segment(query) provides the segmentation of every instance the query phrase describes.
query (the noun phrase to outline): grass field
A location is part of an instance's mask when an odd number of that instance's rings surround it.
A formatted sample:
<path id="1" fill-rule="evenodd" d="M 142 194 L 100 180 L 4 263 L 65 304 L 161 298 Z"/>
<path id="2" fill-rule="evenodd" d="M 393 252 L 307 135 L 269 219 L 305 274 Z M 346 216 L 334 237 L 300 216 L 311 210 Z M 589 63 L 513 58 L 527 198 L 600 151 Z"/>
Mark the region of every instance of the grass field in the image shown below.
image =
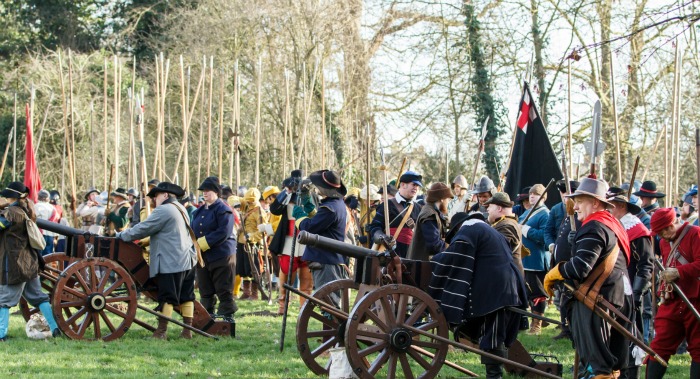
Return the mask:
<path id="1" fill-rule="evenodd" d="M 276 310 L 276 305 L 267 306 L 267 302 L 238 301 L 240 309 L 237 314 L 236 338 L 224 338 L 216 341 L 197 336 L 192 340 L 183 340 L 179 338 L 180 327 L 170 325 L 168 342 L 152 340 L 149 332 L 134 324 L 122 338 L 113 342 L 93 342 L 62 339 L 40 341 L 28 340 L 24 330 L 24 319 L 19 315 L 12 315 L 9 333 L 10 339 L 0 347 L 0 377 L 67 378 L 71 379 L 97 377 L 105 378 L 120 377 L 159 378 L 182 377 L 205 378 L 302 378 L 315 377 L 298 356 L 295 343 L 296 318 L 298 311 L 298 303 L 294 302 L 291 307 L 291 316 L 288 321 L 284 352 L 279 352 L 282 317 L 252 315 L 256 312 Z M 564 365 L 564 377 L 570 378 L 574 354 L 568 341 L 554 341 L 550 338 L 559 332 L 552 327 L 547 327 L 541 336 L 528 336 L 521 333 L 521 342 L 530 352 L 556 356 Z M 485 375 L 478 356 L 460 351 L 450 351 L 447 358 L 479 374 Z M 672 359 L 667 378 L 687 378 L 690 357 L 686 354 Z M 459 378 L 465 375 L 445 366 L 440 373 L 440 378 Z M 139 317 L 155 326 L 155 318 L 140 311 Z M 551 306 L 547 315 L 554 318 L 556 310 Z M 143 301 L 144 305 L 154 307 L 153 303 Z"/>

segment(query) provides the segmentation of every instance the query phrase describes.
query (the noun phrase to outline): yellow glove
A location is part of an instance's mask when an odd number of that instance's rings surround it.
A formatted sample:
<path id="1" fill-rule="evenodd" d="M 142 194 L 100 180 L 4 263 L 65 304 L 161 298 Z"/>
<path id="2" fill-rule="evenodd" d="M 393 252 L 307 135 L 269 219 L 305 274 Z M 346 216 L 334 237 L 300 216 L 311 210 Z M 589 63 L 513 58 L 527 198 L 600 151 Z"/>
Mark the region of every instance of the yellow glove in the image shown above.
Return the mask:
<path id="1" fill-rule="evenodd" d="M 564 280 L 559 270 L 559 265 L 554 266 L 546 275 L 544 279 L 544 288 L 551 298 L 554 296 L 554 289 L 553 287 L 555 282 Z"/>
<path id="2" fill-rule="evenodd" d="M 204 252 L 210 249 L 210 247 L 205 237 L 204 236 L 197 239 L 197 242 L 199 246 L 201 251 Z"/>

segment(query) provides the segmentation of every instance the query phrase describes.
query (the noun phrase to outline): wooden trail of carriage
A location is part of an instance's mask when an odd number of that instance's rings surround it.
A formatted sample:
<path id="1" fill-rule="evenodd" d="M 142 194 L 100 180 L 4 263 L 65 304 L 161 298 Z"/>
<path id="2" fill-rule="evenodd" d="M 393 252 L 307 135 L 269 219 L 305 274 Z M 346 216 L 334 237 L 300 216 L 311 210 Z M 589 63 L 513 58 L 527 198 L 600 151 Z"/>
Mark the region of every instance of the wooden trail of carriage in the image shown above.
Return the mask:
<path id="1" fill-rule="evenodd" d="M 301 309 L 298 318 L 296 334 L 298 350 L 307 367 L 317 375 L 328 375 L 330 366 L 329 351 L 339 346 L 344 347 L 347 358 L 355 374 L 361 378 L 387 377 L 430 378 L 437 376 L 444 364 L 470 376 L 476 376 L 472 371 L 445 360 L 450 346 L 501 360 L 504 359 L 479 350 L 477 346 L 459 339 L 457 332 L 453 341 L 449 337 L 451 330 L 438 304 L 425 292 L 432 274 L 429 262 L 401 259 L 400 265 L 390 254 L 348 244 L 305 232 L 300 232 L 299 243 L 320 247 L 356 259 L 354 280 L 338 280 L 320 287 L 310 297 L 285 285 L 285 288 L 309 299 Z M 562 376 L 562 366 L 552 356 L 542 363 L 536 361 L 517 340 L 509 349 L 509 358 L 503 362 L 506 371 L 523 376 L 557 378 Z"/>

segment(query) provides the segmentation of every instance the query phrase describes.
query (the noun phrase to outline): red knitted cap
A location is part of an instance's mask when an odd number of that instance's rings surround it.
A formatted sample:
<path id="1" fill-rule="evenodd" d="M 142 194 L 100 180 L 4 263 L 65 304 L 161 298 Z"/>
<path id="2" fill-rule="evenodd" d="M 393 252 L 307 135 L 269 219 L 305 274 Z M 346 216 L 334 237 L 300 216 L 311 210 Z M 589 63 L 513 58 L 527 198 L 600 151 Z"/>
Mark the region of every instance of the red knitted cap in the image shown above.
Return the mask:
<path id="1" fill-rule="evenodd" d="M 657 235 L 662 229 L 664 229 L 673 224 L 676 218 L 676 211 L 672 208 L 660 208 L 653 213 L 650 224 L 652 233 L 653 235 Z"/>

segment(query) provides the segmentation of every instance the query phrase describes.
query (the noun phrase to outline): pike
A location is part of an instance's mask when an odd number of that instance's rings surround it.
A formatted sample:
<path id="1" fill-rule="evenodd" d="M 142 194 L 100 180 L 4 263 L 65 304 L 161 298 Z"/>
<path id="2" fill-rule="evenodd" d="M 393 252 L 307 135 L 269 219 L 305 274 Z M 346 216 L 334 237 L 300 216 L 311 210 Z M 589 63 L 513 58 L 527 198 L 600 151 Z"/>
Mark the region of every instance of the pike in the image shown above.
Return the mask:
<path id="1" fill-rule="evenodd" d="M 491 116 L 487 116 L 487 117 L 483 124 L 479 141 L 477 154 L 476 155 L 472 177 L 471 183 L 468 183 L 469 186 L 475 185 L 479 166 L 480 164 L 480 158 L 484 150 L 485 146 L 485 137 L 487 133 L 487 126 Z M 466 210 L 470 209 L 471 205 L 471 196 L 467 203 Z"/>
<path id="2" fill-rule="evenodd" d="M 186 120 L 183 120 L 183 127 L 186 128 L 184 135 L 185 139 L 189 132 L 189 126 L 191 122 L 192 117 L 199 96 L 200 90 L 206 74 L 206 67 L 203 67 L 197 87 L 194 98 L 189 111 L 187 111 L 187 104 L 183 104 L 183 115 L 186 115 Z M 173 172 L 173 177 L 176 177 L 179 167 L 180 162 L 182 158 L 185 146 L 186 145 L 181 143 L 177 158 L 175 168 Z M 181 59 L 181 74 L 183 77 L 184 82 L 184 67 Z"/>
<path id="3" fill-rule="evenodd" d="M 9 149 L 13 139 L 14 127 L 10 130 L 8 137 L 7 142 L 3 156 L 2 163 L 0 167 L 0 178 L 2 178 L 6 164 L 7 159 L 9 151 Z"/>
<path id="4" fill-rule="evenodd" d="M 18 94 L 14 93 L 13 114 L 13 127 L 12 129 L 14 133 L 13 144 L 13 153 L 12 176 L 12 181 L 16 181 L 16 154 L 17 150 L 16 145 L 17 136 L 16 138 L 17 124 L 17 95 Z M 62 78 L 62 70 L 61 72 L 61 80 Z M 60 54 L 59 59 L 60 61 Z M 65 108 L 64 113 L 65 115 Z"/>
<path id="5" fill-rule="evenodd" d="M 385 235 L 390 236 L 390 222 L 389 218 L 388 197 L 387 167 L 383 150 L 384 149 L 380 149 L 381 166 L 379 168 L 383 173 L 383 183 L 384 187 L 383 194 L 384 199 L 383 203 L 384 213 L 385 231 Z"/>
<path id="6" fill-rule="evenodd" d="M 76 211 L 76 201 L 75 182 L 70 177 L 73 173 L 70 164 L 72 160 L 71 155 L 71 150 L 69 146 L 70 140 L 69 135 L 68 118 L 68 109 L 67 100 L 65 92 L 65 86 L 62 68 L 62 61 L 60 49 L 57 53 L 59 66 L 59 74 L 62 98 L 62 107 L 63 113 L 62 122 L 64 130 L 64 151 L 62 156 L 68 163 L 69 184 L 71 184 L 71 197 L 70 206 L 74 225 L 78 225 L 79 222 Z M 62 193 L 64 190 L 65 175 L 62 175 Z M 13 131 L 16 133 L 16 127 Z M 16 134 L 15 136 L 14 141 L 16 141 Z M 65 173 L 65 165 L 63 170 Z"/>
<path id="7" fill-rule="evenodd" d="M 224 115 L 224 111 L 225 85 L 227 78 L 226 73 L 222 68 L 220 72 L 221 76 L 220 86 L 219 107 L 219 118 L 218 153 L 218 174 L 219 178 L 223 178 L 223 147 Z"/>
<path id="8" fill-rule="evenodd" d="M 665 367 L 667 367 L 668 363 L 643 342 L 636 337 L 613 318 L 608 312 L 613 310 L 611 309 L 605 309 L 600 304 L 599 299 L 593 299 L 593 301 L 587 301 L 587 296 L 582 293 L 576 288 L 569 284 L 564 282 L 565 287 L 571 292 L 575 299 L 583 304 L 606 322 L 610 324 L 610 326 L 620 333 L 627 339 L 639 347 L 648 354 L 653 359 Z"/>
<path id="9" fill-rule="evenodd" d="M 600 143 L 601 127 L 602 109 L 600 100 L 595 101 L 592 125 L 591 155 L 590 171 L 590 175 L 594 178 L 598 178 L 596 176 L 597 162 L 598 148 Z"/>
<path id="10" fill-rule="evenodd" d="M 207 144 L 207 151 L 206 170 L 207 176 L 210 176 L 211 170 L 211 145 L 212 123 L 212 112 L 213 94 L 213 90 L 214 70 L 213 72 L 214 57 L 210 55 L 210 64 L 209 68 L 210 72 L 209 91 L 208 114 Z"/>
<path id="11" fill-rule="evenodd" d="M 198 145 L 197 172 L 197 185 L 199 185 L 201 176 L 203 140 L 205 119 L 205 93 L 203 93 L 207 90 L 203 90 L 202 101 L 202 105 L 200 109 L 200 119 L 199 138 Z M 206 56 L 203 56 L 202 63 L 203 71 L 206 72 L 206 67 L 207 65 L 206 60 Z"/>
<path id="12" fill-rule="evenodd" d="M 561 140 L 562 154 L 562 169 L 564 176 L 565 184 L 567 193 L 571 195 L 571 189 L 570 182 L 568 174 L 567 157 L 567 151 L 566 151 L 563 139 Z M 568 215 L 571 228 L 571 231 L 576 231 L 575 215 L 573 214 Z M 566 199 L 562 199 L 564 202 L 566 204 Z M 568 207 L 564 206 L 565 210 Z"/>
<path id="13" fill-rule="evenodd" d="M 615 91 L 614 68 L 613 59 L 613 55 L 611 51 L 610 58 L 610 75 L 611 95 L 611 99 L 613 118 L 613 123 L 616 141 L 616 151 L 617 173 L 617 182 L 622 184 L 622 169 L 623 169 L 621 160 L 620 145 L 621 145 L 618 124 L 618 118 L 616 102 Z"/>
<path id="14" fill-rule="evenodd" d="M 670 282 L 666 282 L 666 284 L 671 286 L 673 290 L 680 298 L 686 305 L 693 315 L 700 321 L 700 314 L 693 304 L 692 304 L 688 298 L 682 290 L 676 283 Z M 654 263 L 660 272 L 665 270 L 665 268 L 661 262 L 658 258 L 654 258 Z"/>
<path id="15" fill-rule="evenodd" d="M 398 183 L 400 179 L 400 177 L 403 173 L 407 162 L 407 157 L 404 157 L 401 164 L 400 169 L 397 176 L 396 177 L 396 183 Z M 369 136 L 368 137 L 369 139 Z"/>
<path id="16" fill-rule="evenodd" d="M 695 133 L 696 156 L 696 169 L 697 167 L 696 176 L 696 183 L 699 189 L 700 187 L 700 128 L 696 128 Z"/>
<path id="17" fill-rule="evenodd" d="M 145 200 L 146 192 L 147 173 L 144 138 L 144 99 L 143 88 L 141 88 L 141 95 L 140 100 L 137 96 L 136 107 L 136 122 L 138 129 L 138 135 L 139 139 L 138 142 L 140 162 L 139 179 L 139 185 L 142 198 L 146 204 L 147 214 L 150 214 L 150 201 Z"/>
<path id="18" fill-rule="evenodd" d="M 112 223 L 107 220 L 107 216 L 111 213 L 110 206 L 111 195 L 113 187 L 112 182 L 114 176 L 115 170 L 115 166 L 113 163 L 110 168 L 110 173 L 107 194 L 107 201 L 105 207 L 105 218 L 103 219 L 105 223 L 105 231 L 107 236 L 112 236 L 111 227 Z"/>
<path id="19" fill-rule="evenodd" d="M 638 169 L 640 159 L 640 155 L 637 155 L 633 169 L 632 175 L 630 181 L 629 187 L 627 193 L 627 198 L 630 200 L 633 189 L 636 176 Z"/>
<path id="20" fill-rule="evenodd" d="M 107 95 L 108 71 L 107 69 L 108 61 L 106 56 L 104 59 L 104 65 L 103 72 L 104 70 L 103 89 L 103 154 L 103 188 L 107 188 L 107 155 L 108 148 L 107 139 L 107 127 L 108 123 L 107 116 L 107 102 L 108 100 Z"/>
<path id="21" fill-rule="evenodd" d="M 49 97 L 49 98 L 42 122 L 41 126 L 40 127 L 36 145 L 34 151 L 37 162 L 39 159 L 38 154 L 41 141 L 43 133 L 47 120 L 51 106 L 52 101 L 54 96 L 54 92 L 50 92 Z"/>
<path id="22" fill-rule="evenodd" d="M 255 156 L 256 159 L 255 164 L 255 186 L 258 187 L 260 186 L 259 174 L 260 172 L 260 145 L 261 125 L 261 121 L 262 83 L 262 59 L 263 58 L 259 57 L 258 64 L 258 71 L 256 81 L 257 95 L 255 124 L 256 132 L 255 147 L 256 145 Z M 299 166 L 301 166 L 301 162 L 300 160 Z"/>

